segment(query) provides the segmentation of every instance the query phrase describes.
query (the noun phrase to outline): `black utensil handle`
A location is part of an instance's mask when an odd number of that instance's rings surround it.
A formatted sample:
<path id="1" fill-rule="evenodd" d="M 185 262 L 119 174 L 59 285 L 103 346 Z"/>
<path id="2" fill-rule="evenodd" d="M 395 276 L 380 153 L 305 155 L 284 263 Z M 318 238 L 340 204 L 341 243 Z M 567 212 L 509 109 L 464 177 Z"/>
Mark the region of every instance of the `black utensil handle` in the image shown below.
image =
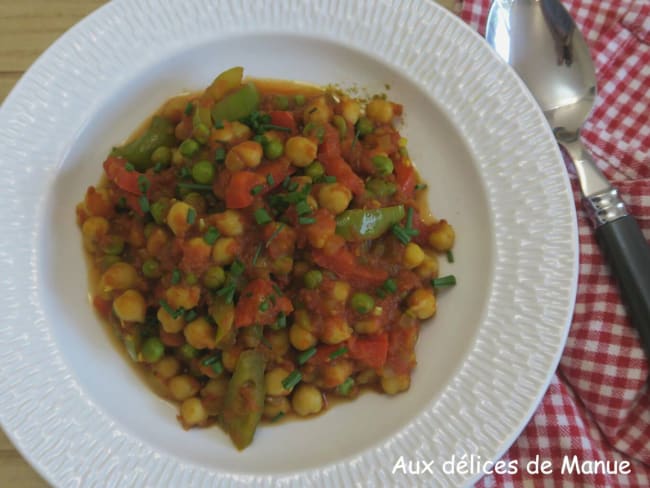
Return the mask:
<path id="1" fill-rule="evenodd" d="M 639 332 L 642 344 L 646 352 L 647 357 L 650 358 L 650 246 L 646 240 L 636 220 L 630 214 L 605 223 L 596 228 L 596 237 L 608 260 L 612 271 L 618 282 L 623 299 L 626 304 L 631 321 Z"/>

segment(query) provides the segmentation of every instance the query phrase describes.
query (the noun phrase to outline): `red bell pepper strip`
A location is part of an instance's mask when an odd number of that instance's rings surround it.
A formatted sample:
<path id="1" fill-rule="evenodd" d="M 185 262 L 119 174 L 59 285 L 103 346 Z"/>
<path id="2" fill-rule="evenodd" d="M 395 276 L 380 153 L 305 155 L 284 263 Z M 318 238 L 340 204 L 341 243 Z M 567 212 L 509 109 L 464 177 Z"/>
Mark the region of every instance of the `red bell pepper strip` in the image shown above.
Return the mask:
<path id="1" fill-rule="evenodd" d="M 412 165 L 406 166 L 403 162 L 399 161 L 394 163 L 394 168 L 396 180 L 399 189 L 406 197 L 411 198 L 413 195 L 416 183 L 416 176 L 414 167 Z"/>
<path id="2" fill-rule="evenodd" d="M 281 312 L 288 316 L 293 310 L 293 306 L 290 300 L 285 295 L 280 296 L 275 292 L 272 281 L 265 279 L 255 279 L 247 284 L 242 292 L 236 307 L 234 325 L 237 327 L 245 327 L 258 324 L 261 325 L 271 325 L 276 321 L 279 313 Z"/>
<path id="3" fill-rule="evenodd" d="M 370 268 L 359 264 L 354 254 L 344 247 L 333 254 L 329 255 L 320 250 L 314 250 L 312 256 L 315 263 L 324 268 L 335 273 L 341 278 L 347 281 L 354 286 L 362 287 L 380 286 L 388 277 L 388 273 L 383 269 Z"/>
<path id="4" fill-rule="evenodd" d="M 111 156 L 104 161 L 103 166 L 108 179 L 116 185 L 120 189 L 135 195 L 141 195 L 141 191 L 138 184 L 138 178 L 142 174 L 134 170 L 130 171 L 126 169 L 127 160 L 123 158 Z"/>
<path id="5" fill-rule="evenodd" d="M 269 113 L 271 120 L 271 124 L 273 125 L 287 128 L 291 130 L 291 133 L 295 133 L 297 131 L 297 127 L 293 113 L 288 111 L 271 111 Z"/>
<path id="6" fill-rule="evenodd" d="M 233 173 L 229 183 L 225 190 L 225 198 L 226 206 L 231 209 L 241 209 L 247 207 L 253 203 L 255 197 L 251 193 L 252 189 L 258 185 L 263 185 L 265 181 L 264 177 L 256 173 L 248 171 L 238 171 Z"/>
<path id="7" fill-rule="evenodd" d="M 362 195 L 365 190 L 364 182 L 352 169 L 346 161 L 339 155 L 331 155 L 323 153 L 319 155 L 319 160 L 323 165 L 327 174 L 336 177 L 337 181 L 347 187 L 356 195 Z"/>
<path id="8" fill-rule="evenodd" d="M 349 356 L 375 369 L 381 369 L 386 361 L 388 353 L 388 333 L 383 333 L 361 337 L 353 336 L 348 342 Z"/>

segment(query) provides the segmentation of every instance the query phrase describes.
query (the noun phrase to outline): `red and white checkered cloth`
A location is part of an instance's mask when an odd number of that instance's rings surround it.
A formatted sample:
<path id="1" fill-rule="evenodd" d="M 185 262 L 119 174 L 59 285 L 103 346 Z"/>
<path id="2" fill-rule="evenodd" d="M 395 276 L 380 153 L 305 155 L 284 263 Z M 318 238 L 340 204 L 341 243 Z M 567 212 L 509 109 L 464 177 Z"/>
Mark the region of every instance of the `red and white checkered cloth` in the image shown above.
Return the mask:
<path id="1" fill-rule="evenodd" d="M 615 284 L 604 261 L 582 207 L 576 178 L 570 162 L 566 161 L 572 182 L 578 216 L 580 247 L 580 273 L 576 306 L 567 344 L 558 369 L 545 396 L 527 427 L 503 458 L 506 462 L 515 460 L 519 468 L 515 474 L 488 475 L 479 482 L 478 486 L 611 487 L 650 487 L 650 396 L 647 383 L 648 367 L 636 332 L 628 321 Z M 642 227 L 646 238 L 650 240 L 650 0 L 562 0 L 588 41 L 597 70 L 598 98 L 595 109 L 583 131 L 583 139 L 598 165 L 618 189 Z M 584 474 L 562 472 L 562 463 L 570 460 L 576 455 L 579 462 L 609 461 L 611 470 L 614 462 L 630 461 L 629 474 Z M 490 0 L 464 0 L 461 17 L 483 35 Z M 524 467 L 537 456 L 552 463 L 551 474 L 530 474 Z"/>

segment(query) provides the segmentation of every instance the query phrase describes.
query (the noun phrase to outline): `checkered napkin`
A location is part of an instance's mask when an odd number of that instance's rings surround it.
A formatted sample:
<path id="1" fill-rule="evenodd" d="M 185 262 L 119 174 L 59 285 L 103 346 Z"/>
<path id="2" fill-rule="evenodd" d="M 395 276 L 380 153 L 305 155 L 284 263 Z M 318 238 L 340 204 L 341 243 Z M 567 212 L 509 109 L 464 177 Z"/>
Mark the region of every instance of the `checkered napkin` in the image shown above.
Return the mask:
<path id="1" fill-rule="evenodd" d="M 604 261 L 582 207 L 576 176 L 571 163 L 567 160 L 578 216 L 580 247 L 580 271 L 577 301 L 567 344 L 558 369 L 545 396 L 527 427 L 503 458 L 506 463 L 515 459 L 519 468 L 515 474 L 486 475 L 477 485 L 483 487 L 520 486 L 650 487 L 650 399 L 646 382 L 648 368 L 636 333 L 627 318 L 614 281 Z M 597 70 L 598 97 L 595 109 L 583 131 L 583 139 L 600 168 L 619 190 L 629 209 L 637 218 L 646 237 L 650 240 L 650 0 L 562 0 L 588 41 Z M 483 35 L 490 0 L 464 0 L 460 16 Z M 618 467 L 619 474 L 579 474 L 568 469 L 575 456 L 577 463 L 589 469 L 583 462 L 609 461 L 610 472 Z M 551 474 L 529 473 L 526 466 L 537 458 L 539 463 L 550 460 Z M 629 462 L 629 474 L 621 474 L 624 460 Z"/>

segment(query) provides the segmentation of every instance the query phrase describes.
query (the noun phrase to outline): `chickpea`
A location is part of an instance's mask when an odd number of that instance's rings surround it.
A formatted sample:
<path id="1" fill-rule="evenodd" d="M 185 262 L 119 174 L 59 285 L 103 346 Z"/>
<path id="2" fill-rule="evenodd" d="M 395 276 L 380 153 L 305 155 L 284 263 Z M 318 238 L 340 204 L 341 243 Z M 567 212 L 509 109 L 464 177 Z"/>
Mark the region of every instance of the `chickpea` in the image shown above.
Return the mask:
<path id="1" fill-rule="evenodd" d="M 455 233 L 453 227 L 444 220 L 441 220 L 429 236 L 429 243 L 437 252 L 445 252 L 451 249 L 454 243 L 455 237 Z"/>
<path id="2" fill-rule="evenodd" d="M 264 409 L 263 414 L 266 419 L 275 419 L 278 415 L 282 414 L 286 414 L 290 411 L 291 407 L 288 398 L 284 397 L 267 397 L 265 401 Z"/>
<path id="3" fill-rule="evenodd" d="M 213 216 L 216 227 L 223 236 L 234 237 L 242 235 L 244 231 L 244 223 L 240 212 L 233 210 L 227 210 Z"/>
<path id="4" fill-rule="evenodd" d="M 297 388 L 292 397 L 292 406 L 294 411 L 301 416 L 306 416 L 320 412 L 323 407 L 323 399 L 320 391 L 315 386 L 307 384 L 300 384 Z"/>
<path id="5" fill-rule="evenodd" d="M 200 286 L 173 285 L 165 291 L 165 298 L 170 307 L 176 310 L 182 307 L 186 310 L 189 310 L 193 308 L 198 304 L 200 297 Z"/>
<path id="6" fill-rule="evenodd" d="M 263 150 L 262 146 L 257 142 L 251 140 L 240 143 L 230 149 L 226 155 L 225 164 L 228 169 L 232 171 L 239 171 L 248 168 L 256 168 L 260 163 L 262 158 Z"/>
<path id="7" fill-rule="evenodd" d="M 290 372 L 282 368 L 276 368 L 266 373 L 265 380 L 266 394 L 273 396 L 286 396 L 290 394 L 290 390 L 285 389 L 282 382 L 285 378 L 289 376 Z"/>
<path id="8" fill-rule="evenodd" d="M 181 237 L 193 226 L 188 221 L 188 214 L 192 211 L 196 212 L 190 205 L 182 201 L 176 201 L 171 207 L 167 215 L 167 224 L 175 235 Z"/>
<path id="9" fill-rule="evenodd" d="M 248 139 L 252 136 L 252 130 L 247 126 L 237 121 L 231 122 L 223 122 L 223 128 L 219 129 L 213 129 L 211 133 L 211 139 L 215 141 L 232 144 L 236 144 L 244 141 Z"/>
<path id="10" fill-rule="evenodd" d="M 203 423 L 207 420 L 208 415 L 200 399 L 195 397 L 184 400 L 180 409 L 181 418 L 185 427 L 189 427 Z"/>
<path id="11" fill-rule="evenodd" d="M 220 266 L 223 266 L 231 264 L 237 256 L 239 249 L 239 243 L 232 237 L 220 237 L 214 244 L 212 252 L 212 258 L 215 263 Z"/>
<path id="12" fill-rule="evenodd" d="M 306 167 L 316 158 L 317 152 L 317 143 L 305 137 L 299 136 L 295 136 L 288 139 L 285 146 L 285 154 L 294 166 L 301 167 Z"/>
<path id="13" fill-rule="evenodd" d="M 341 102 L 341 113 L 345 120 L 349 123 L 353 125 L 358 121 L 360 116 L 361 110 L 360 104 L 356 100 L 346 99 Z"/>
<path id="14" fill-rule="evenodd" d="M 425 253 L 425 256 L 421 264 L 417 267 L 415 269 L 416 274 L 422 279 L 430 279 L 435 277 L 438 273 L 438 261 L 436 256 L 431 254 Z"/>
<path id="15" fill-rule="evenodd" d="M 418 288 L 409 297 L 407 301 L 408 308 L 407 313 L 410 315 L 422 320 L 432 317 L 436 311 L 436 298 L 432 291 L 424 288 Z"/>
<path id="16" fill-rule="evenodd" d="M 294 313 L 294 324 L 308 331 L 313 331 L 313 328 L 309 314 L 305 309 L 297 309 Z"/>
<path id="17" fill-rule="evenodd" d="M 203 237 L 194 237 L 185 242 L 183 246 L 184 250 L 184 254 L 188 256 L 192 256 L 192 260 L 195 260 L 201 262 L 208 262 L 210 258 L 212 251 L 212 247 L 206 243 Z"/>
<path id="18" fill-rule="evenodd" d="M 335 215 L 342 213 L 348 206 L 352 198 L 352 193 L 347 187 L 339 183 L 323 184 L 318 193 L 318 202 L 320 206 L 330 211 Z"/>
<path id="19" fill-rule="evenodd" d="M 323 366 L 321 374 L 324 388 L 331 388 L 341 384 L 353 373 L 353 366 L 351 362 L 347 360 L 340 360 L 333 364 L 327 364 Z"/>
<path id="20" fill-rule="evenodd" d="M 130 264 L 123 262 L 117 262 L 112 265 L 105 271 L 100 279 L 100 289 L 105 292 L 109 292 L 113 290 L 123 290 L 131 288 L 135 286 L 139 279 L 136 269 Z"/>
<path id="21" fill-rule="evenodd" d="M 372 369 L 368 369 L 361 372 L 356 376 L 355 380 L 358 385 L 362 385 L 374 383 L 377 378 L 377 373 Z"/>
<path id="22" fill-rule="evenodd" d="M 230 372 L 234 371 L 241 351 L 238 347 L 232 347 L 227 349 L 222 352 L 222 362 L 225 369 Z"/>
<path id="23" fill-rule="evenodd" d="M 165 356 L 157 362 L 152 365 L 152 371 L 155 376 L 160 379 L 164 381 L 168 380 L 179 373 L 180 369 L 180 363 L 178 359 L 172 356 Z"/>
<path id="24" fill-rule="evenodd" d="M 318 124 L 326 124 L 332 116 L 332 111 L 324 97 L 323 96 L 313 99 L 305 108 L 304 113 L 305 124 L 311 122 Z"/>
<path id="25" fill-rule="evenodd" d="M 185 374 L 172 377 L 169 381 L 168 384 L 169 391 L 172 397 L 176 400 L 181 401 L 191 397 L 197 394 L 200 386 L 198 380 L 192 376 Z"/>
<path id="26" fill-rule="evenodd" d="M 366 107 L 366 114 L 369 119 L 375 122 L 385 124 L 391 122 L 394 115 L 394 110 L 392 105 L 389 101 L 377 98 L 371 100 Z"/>
<path id="27" fill-rule="evenodd" d="M 197 349 L 212 349 L 216 347 L 215 339 L 216 335 L 216 330 L 205 318 L 201 317 L 196 319 L 185 326 L 183 330 L 186 341 L 192 346 Z"/>
<path id="28" fill-rule="evenodd" d="M 350 284 L 344 281 L 336 281 L 333 285 L 331 295 L 333 299 L 337 301 L 342 303 L 346 302 L 349 296 L 351 288 Z"/>
<path id="29" fill-rule="evenodd" d="M 163 229 L 159 227 L 155 227 L 150 234 L 147 239 L 146 246 L 148 252 L 151 256 L 155 256 L 159 254 L 164 247 L 168 244 L 169 240 L 169 236 L 167 232 Z"/>
<path id="30" fill-rule="evenodd" d="M 84 206 L 91 216 L 111 216 L 114 212 L 114 207 L 110 195 L 109 190 L 105 188 L 97 188 L 90 186 L 87 191 L 84 200 Z"/>
<path id="31" fill-rule="evenodd" d="M 163 307 L 160 307 L 157 313 L 157 318 L 161 323 L 162 327 L 165 332 L 174 334 L 182 331 L 185 325 L 185 322 L 182 316 L 175 318 L 170 315 Z"/>
<path id="32" fill-rule="evenodd" d="M 359 334 L 371 334 L 379 332 L 381 325 L 379 318 L 375 317 L 359 321 L 354 324 L 354 330 Z"/>
<path id="33" fill-rule="evenodd" d="M 316 344 L 317 338 L 309 331 L 293 323 L 289 330 L 289 339 L 293 347 L 299 350 L 303 351 L 308 349 Z"/>
<path id="34" fill-rule="evenodd" d="M 290 274 L 293 268 L 293 258 L 290 256 L 281 256 L 273 261 L 271 264 L 271 271 L 277 275 L 286 275 Z"/>
<path id="35" fill-rule="evenodd" d="M 82 225 L 82 234 L 85 247 L 90 252 L 97 252 L 97 244 L 100 239 L 108 233 L 109 229 L 109 223 L 104 217 L 91 217 L 86 219 Z"/>
<path id="36" fill-rule="evenodd" d="M 381 378 L 381 384 L 383 391 L 389 395 L 394 395 L 400 392 L 407 390 L 410 386 L 410 377 L 407 373 L 403 375 L 395 375 L 385 376 Z"/>
<path id="37" fill-rule="evenodd" d="M 420 265 L 424 261 L 425 255 L 423 251 L 419 245 L 413 242 L 411 242 L 406 245 L 404 252 L 403 261 L 405 267 L 409 269 L 413 269 Z"/>
<path id="38" fill-rule="evenodd" d="M 270 331 L 266 334 L 266 338 L 270 345 L 273 353 L 276 357 L 280 357 L 284 356 L 287 352 L 289 348 L 289 337 L 288 333 L 286 329 L 282 329 L 277 331 Z"/>
<path id="39" fill-rule="evenodd" d="M 144 298 L 137 290 L 127 290 L 116 298 L 113 303 L 113 309 L 118 318 L 123 321 L 143 323 L 145 319 L 146 311 L 146 303 Z"/>
<path id="40" fill-rule="evenodd" d="M 335 316 L 333 317 L 329 317 L 325 319 L 322 333 L 320 339 L 327 344 L 338 344 L 350 338 L 352 334 L 352 330 L 343 316 Z"/>
<path id="41" fill-rule="evenodd" d="M 221 376 L 217 378 L 210 379 L 202 389 L 200 393 L 201 397 L 206 398 L 213 398 L 224 397 L 226 394 L 228 386 L 228 380 L 225 376 Z"/>

